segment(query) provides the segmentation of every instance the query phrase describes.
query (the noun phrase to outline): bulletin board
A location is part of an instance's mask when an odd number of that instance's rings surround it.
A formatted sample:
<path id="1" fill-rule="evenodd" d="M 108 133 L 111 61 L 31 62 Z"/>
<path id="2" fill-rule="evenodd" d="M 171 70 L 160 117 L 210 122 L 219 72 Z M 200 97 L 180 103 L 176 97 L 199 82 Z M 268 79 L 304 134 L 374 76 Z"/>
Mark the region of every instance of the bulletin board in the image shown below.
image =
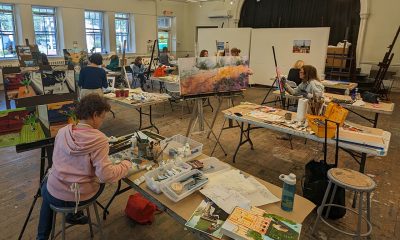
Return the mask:
<path id="1" fill-rule="evenodd" d="M 230 49 L 235 47 L 241 50 L 240 56 L 249 56 L 250 50 L 250 46 L 251 34 L 252 28 L 198 28 L 198 40 L 197 45 L 198 53 L 204 49 L 208 51 L 210 56 L 214 56 L 216 52 L 216 41 L 229 42 Z"/>
<path id="2" fill-rule="evenodd" d="M 306 64 L 315 66 L 320 76 L 324 72 L 330 28 L 324 27 L 319 28 L 274 28 L 252 29 L 251 36 L 250 61 L 250 67 L 254 73 L 250 78 L 250 83 L 254 84 L 271 85 L 276 74 L 272 49 L 274 45 L 277 59 L 278 66 L 282 75 L 286 75 L 295 62 L 300 59 Z"/>

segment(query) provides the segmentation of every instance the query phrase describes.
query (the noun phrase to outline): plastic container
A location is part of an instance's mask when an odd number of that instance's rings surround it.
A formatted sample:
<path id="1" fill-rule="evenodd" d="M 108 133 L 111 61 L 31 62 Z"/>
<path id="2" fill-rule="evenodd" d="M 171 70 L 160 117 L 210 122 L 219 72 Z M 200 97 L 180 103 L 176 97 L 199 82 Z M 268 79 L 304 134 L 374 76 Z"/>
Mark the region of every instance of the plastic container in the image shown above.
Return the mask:
<path id="1" fill-rule="evenodd" d="M 176 177 L 172 177 L 172 178 L 162 183 L 160 186 L 161 191 L 171 200 L 174 202 L 177 202 L 183 199 L 201 188 L 208 182 L 208 178 L 200 171 L 196 169 L 195 169 Z M 196 174 L 197 174 L 203 178 L 199 181 L 193 186 L 192 187 L 189 183 L 185 185 L 180 193 L 175 192 L 171 187 L 172 184 L 175 183 L 183 181 L 187 179 Z"/>
<path id="2" fill-rule="evenodd" d="M 295 195 L 296 187 L 296 175 L 292 173 L 288 175 L 281 174 L 278 178 L 284 182 L 282 190 L 281 208 L 285 211 L 291 212 L 293 209 Z"/>
<path id="3" fill-rule="evenodd" d="M 230 165 L 221 161 L 214 157 L 210 157 L 208 158 L 207 158 L 199 160 L 199 161 L 203 162 L 204 165 L 202 169 L 200 169 L 204 174 L 209 175 L 222 172 L 223 171 L 229 170 L 231 167 Z"/>
<path id="4" fill-rule="evenodd" d="M 183 162 L 177 161 L 175 161 L 159 167 L 144 174 L 147 187 L 154 192 L 158 194 L 162 193 L 161 192 L 160 185 L 171 178 L 174 177 L 181 175 L 191 170 L 191 166 L 190 165 Z M 175 169 L 180 171 L 180 173 L 165 179 L 164 180 L 156 181 L 156 179 L 159 175 L 163 175 L 167 173 L 167 171 L 172 171 L 170 170 Z"/>
<path id="5" fill-rule="evenodd" d="M 184 148 L 184 147 L 188 142 L 190 149 L 190 155 L 186 157 L 182 157 L 182 160 L 185 161 L 191 160 L 202 154 L 202 152 L 203 144 L 186 137 L 182 135 L 176 135 L 174 136 L 161 141 L 161 148 L 163 149 L 166 144 L 168 143 L 168 145 L 164 151 L 164 153 L 169 153 L 170 148 L 174 148 L 178 150 L 180 148 Z"/>

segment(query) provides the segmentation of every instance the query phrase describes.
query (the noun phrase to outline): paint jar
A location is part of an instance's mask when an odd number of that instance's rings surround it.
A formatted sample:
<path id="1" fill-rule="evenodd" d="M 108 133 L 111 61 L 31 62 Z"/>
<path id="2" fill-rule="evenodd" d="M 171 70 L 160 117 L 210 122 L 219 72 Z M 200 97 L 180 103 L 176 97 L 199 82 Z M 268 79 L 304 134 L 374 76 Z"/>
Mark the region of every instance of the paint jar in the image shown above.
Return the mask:
<path id="1" fill-rule="evenodd" d="M 121 91 L 119 90 L 115 90 L 115 95 L 117 98 L 121 97 Z"/>
<path id="2" fill-rule="evenodd" d="M 278 178 L 284 182 L 282 190 L 281 207 L 284 211 L 291 212 L 293 209 L 295 195 L 296 187 L 296 175 L 292 173 L 288 175 L 281 174 Z"/>
<path id="3" fill-rule="evenodd" d="M 285 115 L 285 120 L 291 121 L 292 117 L 292 113 L 290 112 L 289 112 L 285 113 L 284 117 Z"/>
<path id="4" fill-rule="evenodd" d="M 124 97 L 129 97 L 129 89 L 125 89 L 124 91 L 123 89 L 124 95 Z"/>

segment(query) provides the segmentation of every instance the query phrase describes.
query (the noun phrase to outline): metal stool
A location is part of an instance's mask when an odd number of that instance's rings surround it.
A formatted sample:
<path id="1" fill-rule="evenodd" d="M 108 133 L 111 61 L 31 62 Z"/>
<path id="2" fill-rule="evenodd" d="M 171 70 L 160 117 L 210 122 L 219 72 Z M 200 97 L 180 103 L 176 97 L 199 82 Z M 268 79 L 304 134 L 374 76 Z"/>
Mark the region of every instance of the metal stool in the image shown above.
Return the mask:
<path id="1" fill-rule="evenodd" d="M 104 239 L 101 223 L 97 207 L 97 199 L 104 189 L 105 185 L 106 184 L 102 183 L 101 182 L 99 191 L 97 192 L 95 196 L 91 198 L 90 202 L 84 205 L 80 206 L 78 206 L 77 210 L 80 211 L 86 210 L 88 218 L 88 222 L 90 233 L 91 238 L 95 237 L 94 236 L 93 232 L 92 225 L 94 225 L 98 228 L 100 235 L 100 239 Z M 53 220 L 52 225 L 51 238 L 49 239 L 53 239 L 56 237 L 61 233 L 59 232 L 55 237 L 55 229 L 56 217 L 57 213 L 61 213 L 62 215 L 62 228 L 61 232 L 62 236 L 62 240 L 65 240 L 65 231 L 70 227 L 75 226 L 73 225 L 68 225 L 66 228 L 66 214 L 71 213 L 75 213 L 75 207 L 58 207 L 51 205 L 50 206 L 50 207 L 53 211 Z M 92 224 L 90 213 L 90 209 L 89 211 L 90 206 L 93 206 L 97 222 L 97 224 Z"/>
<path id="2" fill-rule="evenodd" d="M 317 210 L 318 215 L 312 230 L 313 235 L 320 218 L 326 224 L 333 229 L 342 233 L 352 236 L 357 237 L 357 239 L 370 235 L 372 231 L 372 226 L 370 220 L 370 196 L 371 192 L 375 189 L 376 185 L 374 181 L 369 177 L 359 172 L 353 170 L 342 168 L 333 168 L 328 171 L 327 175 L 329 179 L 329 183 L 322 202 L 321 206 Z M 348 210 L 353 212 L 358 215 L 358 220 L 357 229 L 355 233 L 343 231 L 334 226 L 327 222 L 326 218 L 328 217 L 330 210 L 331 206 L 345 208 Z M 358 212 L 350 208 L 332 203 L 338 186 L 354 192 L 360 194 L 358 208 Z M 362 216 L 362 212 L 363 194 L 366 193 L 367 197 L 367 217 Z M 362 219 L 364 219 L 367 224 L 368 231 L 365 233 L 361 233 L 361 227 Z M 334 187 L 328 205 L 326 202 L 333 183 Z M 325 218 L 321 217 L 323 210 L 326 206 L 328 208 L 325 214 Z"/>

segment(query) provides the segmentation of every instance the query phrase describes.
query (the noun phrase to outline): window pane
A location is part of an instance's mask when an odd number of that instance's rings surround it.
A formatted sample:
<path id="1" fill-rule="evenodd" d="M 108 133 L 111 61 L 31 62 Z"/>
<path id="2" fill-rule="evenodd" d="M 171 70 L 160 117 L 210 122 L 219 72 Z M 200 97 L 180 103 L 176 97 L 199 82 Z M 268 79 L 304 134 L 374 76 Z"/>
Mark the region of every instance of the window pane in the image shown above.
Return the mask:
<path id="1" fill-rule="evenodd" d="M 12 5 L 6 4 L 0 4 L 0 58 L 14 57 L 16 56 L 15 47 L 15 38 L 13 13 L 13 9 Z"/>
<path id="2" fill-rule="evenodd" d="M 159 49 L 161 50 L 165 47 L 167 47 L 168 48 L 169 34 L 168 32 L 158 32 L 158 41 Z"/>
<path id="3" fill-rule="evenodd" d="M 103 24 L 102 13 L 101 12 L 85 11 L 85 25 L 86 37 L 87 47 L 89 51 L 93 49 L 95 53 L 96 52 L 102 52 L 103 46 Z"/>
<path id="4" fill-rule="evenodd" d="M 56 35 L 57 37 L 56 21 L 55 10 L 54 8 L 40 7 L 32 7 L 33 14 L 34 28 L 36 40 L 36 44 L 38 45 L 40 51 L 48 55 L 57 55 L 57 40 Z"/>
<path id="5" fill-rule="evenodd" d="M 115 16 L 116 39 L 116 43 L 117 51 L 121 52 L 122 50 L 123 52 L 123 44 L 126 39 L 127 43 L 127 47 L 128 46 L 130 45 L 129 40 L 129 14 L 123 13 L 116 13 Z"/>

